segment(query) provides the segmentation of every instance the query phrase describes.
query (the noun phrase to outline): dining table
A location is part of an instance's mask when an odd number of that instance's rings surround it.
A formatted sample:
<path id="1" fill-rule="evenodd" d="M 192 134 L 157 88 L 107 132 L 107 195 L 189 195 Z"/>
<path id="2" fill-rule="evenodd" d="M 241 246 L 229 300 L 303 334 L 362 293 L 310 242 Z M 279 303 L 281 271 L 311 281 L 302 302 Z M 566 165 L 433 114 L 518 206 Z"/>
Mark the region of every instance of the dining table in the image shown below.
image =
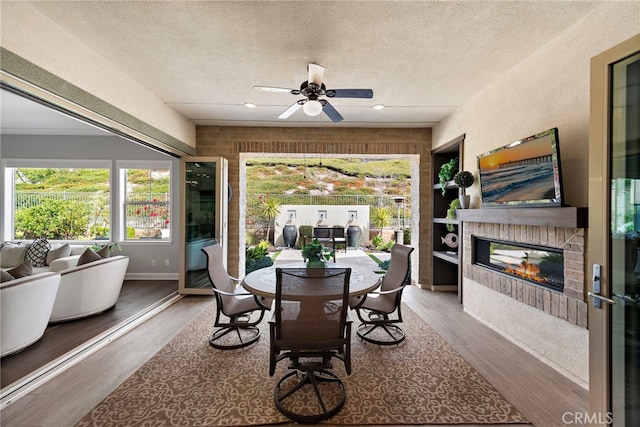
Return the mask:
<path id="1" fill-rule="evenodd" d="M 281 268 L 287 268 L 302 269 L 306 268 L 306 263 L 302 262 L 297 262 L 271 266 L 256 270 L 246 275 L 243 280 L 242 285 L 245 290 L 255 295 L 272 299 L 275 298 L 276 278 L 276 267 Z M 349 297 L 357 297 L 368 293 L 376 289 L 380 284 L 382 276 L 372 270 L 367 269 L 360 266 L 354 266 L 344 263 L 338 263 L 328 262 L 326 268 L 351 268 L 351 272 L 349 288 Z"/>

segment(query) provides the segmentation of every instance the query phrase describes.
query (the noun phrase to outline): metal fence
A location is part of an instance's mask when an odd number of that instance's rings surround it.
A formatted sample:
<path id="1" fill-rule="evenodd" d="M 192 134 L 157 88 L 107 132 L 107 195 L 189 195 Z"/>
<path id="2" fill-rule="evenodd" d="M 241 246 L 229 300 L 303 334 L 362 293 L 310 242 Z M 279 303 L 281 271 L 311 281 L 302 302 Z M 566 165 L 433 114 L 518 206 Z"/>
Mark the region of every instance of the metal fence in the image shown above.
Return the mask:
<path id="1" fill-rule="evenodd" d="M 152 228 L 169 228 L 170 197 L 169 193 L 140 193 L 128 194 L 125 208 L 127 216 L 127 227 L 147 229 Z M 24 209 L 39 205 L 45 200 L 64 200 L 80 202 L 90 207 L 92 212 L 98 211 L 109 212 L 110 202 L 110 193 L 100 192 L 91 193 L 87 192 L 37 192 L 15 191 L 15 210 Z M 97 222 L 108 222 L 108 218 L 98 217 Z"/>
<path id="2" fill-rule="evenodd" d="M 324 205 L 328 206 L 339 205 L 361 205 L 373 207 L 387 207 L 394 213 L 392 221 L 392 227 L 398 227 L 405 228 L 406 219 L 411 217 L 411 198 L 407 196 L 397 195 L 320 195 L 308 194 L 304 195 L 268 194 L 260 194 L 262 195 L 249 197 L 247 200 L 247 217 L 254 216 L 251 220 L 258 226 L 266 226 L 267 222 L 265 218 L 260 218 L 258 213 L 260 212 L 263 201 L 267 199 L 272 199 L 280 205 Z M 397 211 L 400 204 L 402 214 L 398 224 L 398 218 Z"/>

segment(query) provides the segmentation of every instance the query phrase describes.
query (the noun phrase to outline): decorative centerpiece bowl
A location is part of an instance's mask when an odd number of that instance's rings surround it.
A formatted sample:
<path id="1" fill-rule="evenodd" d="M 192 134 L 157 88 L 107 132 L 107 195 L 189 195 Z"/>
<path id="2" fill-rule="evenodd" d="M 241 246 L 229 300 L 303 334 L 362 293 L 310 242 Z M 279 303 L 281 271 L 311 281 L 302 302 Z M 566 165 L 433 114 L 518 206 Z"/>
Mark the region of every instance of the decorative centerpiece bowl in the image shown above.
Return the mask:
<path id="1" fill-rule="evenodd" d="M 317 239 L 313 239 L 313 241 L 306 245 L 302 249 L 302 254 L 303 258 L 307 263 L 307 268 L 326 268 L 326 262 L 330 260 L 333 256 L 333 252 L 330 248 L 325 248 Z"/>

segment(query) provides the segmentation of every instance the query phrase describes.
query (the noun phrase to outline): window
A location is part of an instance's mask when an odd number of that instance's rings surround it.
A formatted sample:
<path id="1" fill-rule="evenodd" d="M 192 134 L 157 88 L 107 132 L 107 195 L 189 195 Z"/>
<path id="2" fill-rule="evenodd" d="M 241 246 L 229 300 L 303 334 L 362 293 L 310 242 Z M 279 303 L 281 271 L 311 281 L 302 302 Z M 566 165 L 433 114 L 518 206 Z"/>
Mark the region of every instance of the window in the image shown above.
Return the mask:
<path id="1" fill-rule="evenodd" d="M 38 237 L 44 237 L 50 240 L 108 240 L 110 236 L 110 162 L 90 162 L 58 161 L 53 168 L 53 162 L 33 161 L 12 161 L 5 165 L 5 206 L 13 207 L 5 212 L 4 236 L 8 239 L 34 239 Z"/>
<path id="2" fill-rule="evenodd" d="M 123 187 L 122 194 L 125 230 L 123 240 L 171 240 L 170 196 L 171 176 L 171 162 L 121 162 L 119 165 L 120 169 L 121 183 Z"/>

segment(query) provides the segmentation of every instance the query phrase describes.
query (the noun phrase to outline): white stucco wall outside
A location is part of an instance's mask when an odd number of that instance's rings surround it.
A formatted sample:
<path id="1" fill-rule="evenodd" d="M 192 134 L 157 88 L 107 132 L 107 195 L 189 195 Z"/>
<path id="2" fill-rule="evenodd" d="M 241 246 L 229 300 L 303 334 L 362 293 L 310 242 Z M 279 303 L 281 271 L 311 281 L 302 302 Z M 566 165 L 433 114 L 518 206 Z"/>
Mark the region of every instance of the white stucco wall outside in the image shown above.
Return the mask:
<path id="1" fill-rule="evenodd" d="M 171 136 L 188 145 L 195 148 L 195 124 L 164 104 L 161 100 L 118 69 L 98 53 L 90 49 L 79 40 L 72 37 L 61 28 L 50 21 L 30 5 L 20 2 L 2 2 L 2 14 L 0 15 L 1 41 L 3 47 L 36 65 Z"/>

